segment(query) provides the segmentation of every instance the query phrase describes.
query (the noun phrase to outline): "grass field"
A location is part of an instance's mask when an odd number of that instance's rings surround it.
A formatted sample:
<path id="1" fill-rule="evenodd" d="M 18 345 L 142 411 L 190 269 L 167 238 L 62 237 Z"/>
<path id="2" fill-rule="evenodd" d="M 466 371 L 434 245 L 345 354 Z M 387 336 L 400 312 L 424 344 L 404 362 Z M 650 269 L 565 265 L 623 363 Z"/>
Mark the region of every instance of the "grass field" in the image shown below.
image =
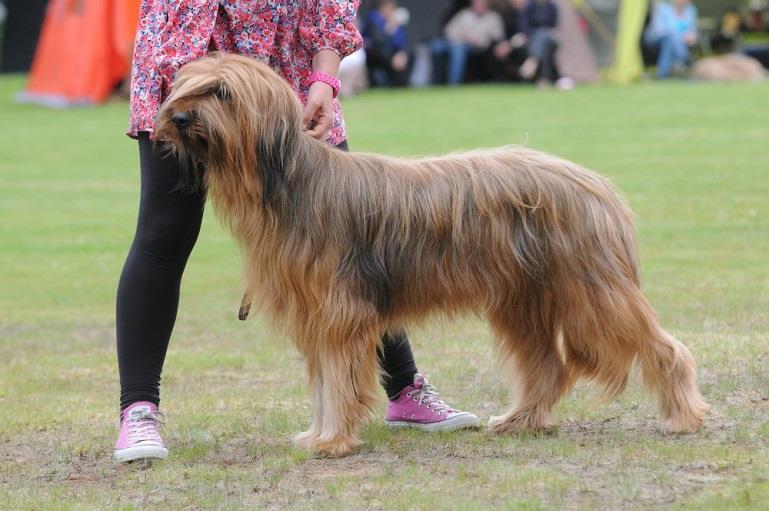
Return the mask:
<path id="1" fill-rule="evenodd" d="M 377 422 L 365 426 L 361 451 L 346 459 L 322 459 L 291 446 L 290 438 L 309 423 L 309 408 L 301 362 L 293 348 L 267 330 L 259 317 L 244 324 L 235 319 L 241 291 L 237 251 L 210 212 L 185 277 L 180 314 L 166 364 L 162 392 L 170 459 L 156 465 L 115 466 L 109 458 L 117 430 L 118 385 L 113 326 L 114 295 L 118 275 L 133 232 L 139 195 L 136 144 L 124 136 L 127 104 L 72 111 L 53 111 L 13 105 L 10 98 L 24 83 L 18 78 L 3 78 L 0 87 L 0 509 L 480 509 L 766 509 L 769 493 L 769 89 L 764 85 L 645 84 L 629 88 L 585 87 L 568 94 L 507 86 L 372 93 L 345 101 L 352 148 L 396 154 L 421 154 L 518 142 L 553 152 L 603 172 L 621 188 L 637 214 L 644 287 L 668 329 L 690 346 L 699 363 L 701 390 L 713 407 L 701 432 L 668 438 L 657 433 L 654 405 L 636 382 L 615 402 L 599 407 L 593 387 L 583 383 L 557 407 L 558 434 L 541 437 L 493 437 L 483 431 L 433 435 L 389 431 Z M 449 400 L 486 418 L 506 407 L 508 394 L 496 374 L 487 327 L 470 318 L 462 323 L 441 323 L 412 333 L 417 362 Z"/>

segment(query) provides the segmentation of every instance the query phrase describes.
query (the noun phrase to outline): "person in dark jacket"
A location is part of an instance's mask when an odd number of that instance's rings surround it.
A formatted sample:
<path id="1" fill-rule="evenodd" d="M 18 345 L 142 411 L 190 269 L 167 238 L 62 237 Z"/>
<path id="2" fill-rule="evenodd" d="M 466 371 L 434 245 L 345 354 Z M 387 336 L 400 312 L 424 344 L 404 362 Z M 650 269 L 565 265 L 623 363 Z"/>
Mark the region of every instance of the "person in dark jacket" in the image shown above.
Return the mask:
<path id="1" fill-rule="evenodd" d="M 542 84 L 555 82 L 560 78 L 555 63 L 555 56 L 559 43 L 554 33 L 558 20 L 558 7 L 550 0 L 529 0 L 519 16 L 519 33 L 523 36 L 529 55 L 521 66 L 520 72 L 522 77 L 526 79 L 535 79 Z"/>
<path id="2" fill-rule="evenodd" d="M 397 9 L 398 5 L 395 0 L 378 0 L 375 4 L 375 8 L 368 13 L 362 30 L 366 54 L 366 64 L 370 82 L 373 87 L 402 86 L 407 85 L 412 61 L 411 56 L 408 51 L 408 43 L 405 28 L 399 18 Z"/>
<path id="3" fill-rule="evenodd" d="M 505 25 L 505 39 L 498 41 L 493 50 L 494 56 L 500 64 L 502 77 L 508 79 L 536 80 L 539 86 L 548 86 L 554 83 L 559 89 L 568 90 L 574 87 L 574 82 L 570 78 L 561 76 L 557 68 L 555 57 L 559 44 L 555 34 L 558 18 L 558 8 L 551 0 L 508 0 L 507 6 L 501 12 Z"/>

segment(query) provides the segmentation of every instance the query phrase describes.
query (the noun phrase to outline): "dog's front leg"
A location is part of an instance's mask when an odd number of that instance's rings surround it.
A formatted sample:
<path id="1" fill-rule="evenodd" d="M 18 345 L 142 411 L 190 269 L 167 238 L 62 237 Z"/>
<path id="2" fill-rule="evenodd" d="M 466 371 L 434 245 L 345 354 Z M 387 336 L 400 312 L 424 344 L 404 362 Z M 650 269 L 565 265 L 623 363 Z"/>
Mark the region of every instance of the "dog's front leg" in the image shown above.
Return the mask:
<path id="1" fill-rule="evenodd" d="M 381 332 L 375 325 L 357 325 L 329 328 L 330 334 L 323 337 L 319 342 L 317 353 L 318 375 L 311 379 L 314 414 L 312 425 L 309 431 L 296 438 L 297 444 L 328 456 L 343 456 L 351 453 L 360 443 L 358 433 L 360 425 L 371 416 L 378 399 L 377 379 L 379 374 L 376 349 Z"/>
<path id="2" fill-rule="evenodd" d="M 311 393 L 312 413 L 312 417 L 311 424 L 309 429 L 295 436 L 294 443 L 297 447 L 304 448 L 311 448 L 311 445 L 317 440 L 321 433 L 323 417 L 322 387 L 321 370 L 319 360 L 316 353 L 306 355 L 306 364 L 308 383 L 308 387 Z"/>

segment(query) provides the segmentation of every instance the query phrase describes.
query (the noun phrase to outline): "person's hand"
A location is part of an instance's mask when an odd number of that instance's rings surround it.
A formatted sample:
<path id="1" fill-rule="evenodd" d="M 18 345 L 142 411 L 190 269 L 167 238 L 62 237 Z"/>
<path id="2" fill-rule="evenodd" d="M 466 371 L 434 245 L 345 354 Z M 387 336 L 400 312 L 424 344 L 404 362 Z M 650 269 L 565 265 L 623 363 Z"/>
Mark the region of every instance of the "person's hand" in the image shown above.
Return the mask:
<path id="1" fill-rule="evenodd" d="M 512 51 L 512 46 L 510 42 L 506 41 L 501 41 L 495 45 L 493 49 L 493 53 L 496 58 L 501 60 L 506 58 Z"/>
<path id="2" fill-rule="evenodd" d="M 331 86 L 322 82 L 314 82 L 309 89 L 303 119 L 306 132 L 315 139 L 322 140 L 331 127 L 333 120 L 333 90 Z"/>
<path id="3" fill-rule="evenodd" d="M 397 71 L 401 71 L 405 70 L 408 64 L 408 53 L 402 50 L 397 52 L 392 56 L 391 61 L 392 68 Z"/>
<path id="4" fill-rule="evenodd" d="M 525 33 L 516 33 L 511 37 L 510 42 L 512 48 L 519 48 L 525 46 L 527 42 L 527 37 Z"/>
<path id="5" fill-rule="evenodd" d="M 697 37 L 696 33 L 692 32 L 688 32 L 683 34 L 683 40 L 686 45 L 690 47 L 695 45 L 697 42 Z"/>

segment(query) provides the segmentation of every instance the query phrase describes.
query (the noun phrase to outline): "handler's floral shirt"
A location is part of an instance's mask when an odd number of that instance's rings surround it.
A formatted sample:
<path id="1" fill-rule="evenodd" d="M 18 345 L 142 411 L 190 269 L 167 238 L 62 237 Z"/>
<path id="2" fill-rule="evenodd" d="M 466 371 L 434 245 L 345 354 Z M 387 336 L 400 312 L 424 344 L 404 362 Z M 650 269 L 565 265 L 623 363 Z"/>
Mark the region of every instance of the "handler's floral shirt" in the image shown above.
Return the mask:
<path id="1" fill-rule="evenodd" d="M 362 39 L 355 25 L 355 16 L 360 0 L 142 0 L 133 59 L 129 135 L 134 137 L 141 131 L 151 132 L 160 105 L 172 88 L 175 74 L 181 66 L 204 55 L 212 49 L 253 57 L 268 64 L 286 79 L 304 104 L 306 98 L 314 55 L 322 49 L 331 49 L 343 57 L 362 47 Z M 327 142 L 336 145 L 347 139 L 340 103 L 335 99 L 333 125 L 327 136 Z"/>

